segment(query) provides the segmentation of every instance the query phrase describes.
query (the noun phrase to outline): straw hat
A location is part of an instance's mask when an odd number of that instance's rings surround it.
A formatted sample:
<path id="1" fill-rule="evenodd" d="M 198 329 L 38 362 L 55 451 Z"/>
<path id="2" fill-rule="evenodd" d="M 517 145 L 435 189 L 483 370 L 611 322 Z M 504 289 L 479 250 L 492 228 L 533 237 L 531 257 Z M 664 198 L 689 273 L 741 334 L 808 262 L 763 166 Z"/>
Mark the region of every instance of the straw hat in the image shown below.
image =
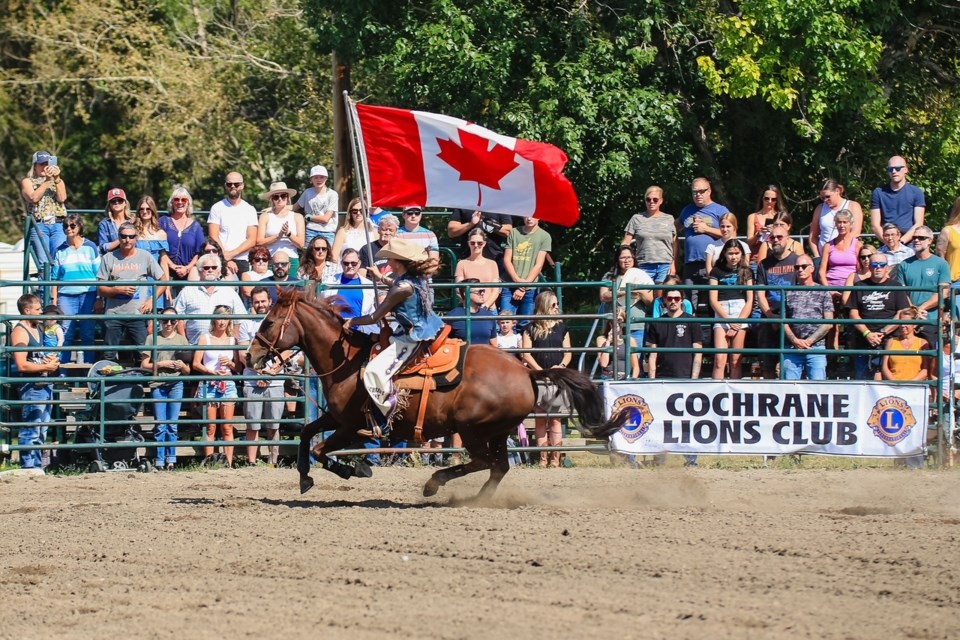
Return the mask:
<path id="1" fill-rule="evenodd" d="M 409 261 L 416 262 L 426 260 L 428 257 L 426 250 L 420 245 L 410 241 L 398 238 L 393 238 L 377 252 L 375 259 L 388 258 L 392 258 L 403 261 Z"/>
<path id="2" fill-rule="evenodd" d="M 292 189 L 288 189 L 285 183 L 281 181 L 279 182 L 272 182 L 268 191 L 260 194 L 261 199 L 269 201 L 273 195 L 281 193 L 286 193 L 291 200 L 296 194 L 298 190 Z"/>

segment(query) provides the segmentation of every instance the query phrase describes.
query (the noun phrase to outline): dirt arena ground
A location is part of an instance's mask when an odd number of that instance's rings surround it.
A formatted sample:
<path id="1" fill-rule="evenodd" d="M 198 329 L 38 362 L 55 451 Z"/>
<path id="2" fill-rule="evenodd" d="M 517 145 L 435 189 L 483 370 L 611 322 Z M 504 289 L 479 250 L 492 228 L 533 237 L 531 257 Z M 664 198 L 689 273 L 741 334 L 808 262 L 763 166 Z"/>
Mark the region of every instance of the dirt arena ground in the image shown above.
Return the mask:
<path id="1" fill-rule="evenodd" d="M 5 551 L 0 556 L 0 637 L 7 638 L 451 638 L 960 638 L 960 473 L 954 471 L 723 469 L 635 470 L 603 467 L 552 470 L 522 469 L 509 473 L 494 504 L 477 505 L 468 500 L 483 480 L 477 476 L 452 483 L 432 500 L 419 495 L 429 469 L 377 469 L 373 479 L 341 481 L 328 472 L 314 471 L 317 487 L 301 498 L 294 471 L 267 469 L 0 478 L 0 533 Z"/>

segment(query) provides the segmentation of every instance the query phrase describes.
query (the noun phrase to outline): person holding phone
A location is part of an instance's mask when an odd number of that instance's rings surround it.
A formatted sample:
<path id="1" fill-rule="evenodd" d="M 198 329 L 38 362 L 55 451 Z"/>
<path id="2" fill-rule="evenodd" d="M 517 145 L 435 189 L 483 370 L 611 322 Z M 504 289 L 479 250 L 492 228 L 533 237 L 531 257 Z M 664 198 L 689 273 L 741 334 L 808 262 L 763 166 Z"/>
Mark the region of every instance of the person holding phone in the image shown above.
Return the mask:
<path id="1" fill-rule="evenodd" d="M 67 240 L 61 223 L 66 213 L 66 185 L 62 178 L 57 157 L 46 151 L 41 150 L 33 154 L 31 168 L 21 182 L 21 193 L 25 202 L 27 214 L 33 218 L 29 239 L 35 253 L 35 262 L 38 270 L 42 271 L 44 266 L 51 261 L 60 245 Z"/>

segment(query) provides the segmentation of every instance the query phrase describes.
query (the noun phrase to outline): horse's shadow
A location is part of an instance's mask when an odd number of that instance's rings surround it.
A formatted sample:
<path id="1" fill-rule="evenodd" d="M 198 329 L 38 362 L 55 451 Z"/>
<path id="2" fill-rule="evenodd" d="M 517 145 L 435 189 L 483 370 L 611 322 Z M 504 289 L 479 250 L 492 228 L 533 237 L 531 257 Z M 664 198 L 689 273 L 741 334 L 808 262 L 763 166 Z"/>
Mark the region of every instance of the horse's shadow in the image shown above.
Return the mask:
<path id="1" fill-rule="evenodd" d="M 355 507 L 373 509 L 421 509 L 453 506 L 442 503 L 407 503 L 384 499 L 373 499 L 353 501 L 340 499 L 336 500 L 315 500 L 317 501 L 299 499 L 289 500 L 262 498 L 256 500 L 263 504 L 273 506 L 282 506 L 290 508 L 317 509 L 344 508 Z"/>

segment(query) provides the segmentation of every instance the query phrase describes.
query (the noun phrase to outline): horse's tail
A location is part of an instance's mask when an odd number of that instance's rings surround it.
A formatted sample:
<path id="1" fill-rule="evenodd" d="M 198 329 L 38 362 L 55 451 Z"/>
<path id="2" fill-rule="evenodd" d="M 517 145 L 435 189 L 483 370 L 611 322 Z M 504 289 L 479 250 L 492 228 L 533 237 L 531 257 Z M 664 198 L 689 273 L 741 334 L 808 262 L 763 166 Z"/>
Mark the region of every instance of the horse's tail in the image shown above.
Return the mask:
<path id="1" fill-rule="evenodd" d="M 579 371 L 563 368 L 552 368 L 530 372 L 531 380 L 535 383 L 540 380 L 545 380 L 555 384 L 558 388 L 572 403 L 580 419 L 580 429 L 591 437 L 606 439 L 619 430 L 629 416 L 622 412 L 610 420 L 605 420 L 605 409 L 602 395 L 596 384 L 587 376 Z"/>

